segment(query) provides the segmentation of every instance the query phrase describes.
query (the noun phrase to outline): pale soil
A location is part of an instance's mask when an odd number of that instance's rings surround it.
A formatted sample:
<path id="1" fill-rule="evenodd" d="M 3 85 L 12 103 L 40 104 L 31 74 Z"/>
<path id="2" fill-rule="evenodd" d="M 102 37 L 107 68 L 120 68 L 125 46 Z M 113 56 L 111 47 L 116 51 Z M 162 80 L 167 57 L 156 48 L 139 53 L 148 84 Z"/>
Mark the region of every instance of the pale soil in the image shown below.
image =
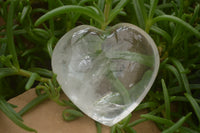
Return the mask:
<path id="1" fill-rule="evenodd" d="M 62 115 L 62 111 L 67 107 L 62 107 L 58 105 L 54 102 L 50 100 L 47 100 L 42 103 L 36 107 L 31 110 L 23 116 L 24 122 L 24 123 L 32 128 L 36 129 L 39 133 L 96 133 L 96 127 L 94 121 L 86 116 L 77 120 L 71 122 L 67 122 L 63 120 Z M 10 120 L 1 112 L 0 113 L 0 133 L 27 133 L 29 132 L 23 130 L 17 126 Z M 36 97 L 35 91 L 36 90 L 32 89 L 8 101 L 11 103 L 17 105 L 16 111 L 18 111 L 23 107 L 35 97 Z M 134 128 L 137 132 L 138 133 L 160 133 L 160 132 L 154 123 L 150 121 L 146 121 L 134 127 Z M 145 111 L 139 111 L 133 113 L 133 119 L 139 119 L 141 114 L 148 113 Z M 102 133 L 109 133 L 110 129 L 111 128 L 107 127 L 103 126 L 103 130 Z M 63 94 L 62 98 L 67 98 Z"/>

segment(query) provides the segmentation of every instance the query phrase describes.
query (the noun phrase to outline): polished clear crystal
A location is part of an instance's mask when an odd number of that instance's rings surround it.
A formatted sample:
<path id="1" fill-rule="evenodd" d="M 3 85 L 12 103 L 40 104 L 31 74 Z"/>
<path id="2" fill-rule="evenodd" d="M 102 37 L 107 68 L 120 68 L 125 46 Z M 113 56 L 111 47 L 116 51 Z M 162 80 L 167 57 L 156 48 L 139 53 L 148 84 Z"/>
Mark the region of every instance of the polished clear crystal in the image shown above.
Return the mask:
<path id="1" fill-rule="evenodd" d="M 65 93 L 77 107 L 78 107 L 86 114 L 95 120 L 107 126 L 112 126 L 124 118 L 133 111 L 146 95 L 152 85 L 157 73 L 159 65 L 159 57 L 156 46 L 151 38 L 142 30 L 134 25 L 122 23 L 115 26 L 105 31 L 102 31 L 94 27 L 85 25 L 74 28 L 62 37 L 57 44 L 54 50 L 52 58 L 52 64 L 53 70 L 57 75 L 57 79 L 62 88 Z"/>

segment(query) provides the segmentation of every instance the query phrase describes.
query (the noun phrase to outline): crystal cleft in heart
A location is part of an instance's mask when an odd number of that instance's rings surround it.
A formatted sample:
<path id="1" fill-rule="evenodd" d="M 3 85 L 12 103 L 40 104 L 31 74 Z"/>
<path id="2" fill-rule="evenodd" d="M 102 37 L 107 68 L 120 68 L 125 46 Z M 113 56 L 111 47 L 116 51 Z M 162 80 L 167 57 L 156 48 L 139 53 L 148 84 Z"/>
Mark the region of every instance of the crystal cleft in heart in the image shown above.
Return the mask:
<path id="1" fill-rule="evenodd" d="M 148 34 L 138 27 L 127 23 L 120 23 L 105 31 L 96 28 L 88 25 L 79 26 L 66 33 L 58 42 L 53 52 L 52 61 L 53 72 L 57 74 L 57 79 L 64 92 L 78 108 L 93 119 L 107 126 L 111 126 L 119 122 L 134 110 L 147 94 L 151 87 L 156 77 L 159 66 L 159 55 L 155 43 Z"/>

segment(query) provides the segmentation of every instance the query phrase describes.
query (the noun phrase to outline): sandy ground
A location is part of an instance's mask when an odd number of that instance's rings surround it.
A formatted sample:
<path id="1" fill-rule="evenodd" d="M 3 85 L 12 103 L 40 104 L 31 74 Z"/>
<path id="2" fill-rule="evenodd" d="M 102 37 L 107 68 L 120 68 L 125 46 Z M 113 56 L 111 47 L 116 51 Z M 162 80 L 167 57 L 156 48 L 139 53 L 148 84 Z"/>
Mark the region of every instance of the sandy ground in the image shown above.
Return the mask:
<path id="1" fill-rule="evenodd" d="M 87 116 L 80 118 L 77 120 L 71 122 L 67 122 L 63 120 L 62 115 L 62 111 L 67 107 L 62 107 L 58 105 L 54 102 L 50 100 L 46 100 L 39 105 L 28 112 L 23 116 L 24 122 L 24 123 L 32 128 L 36 129 L 39 133 L 96 133 L 96 129 L 95 122 Z M 29 132 L 25 131 L 17 126 L 10 120 L 1 112 L 0 113 L 0 133 L 27 133 Z M 11 103 L 17 105 L 16 111 L 18 111 L 23 107 L 36 96 L 34 88 L 30 90 L 8 101 Z M 146 121 L 134 127 L 134 128 L 137 132 L 138 133 L 160 133 L 160 132 L 154 123 L 150 121 Z M 147 112 L 145 111 L 139 111 L 133 113 L 133 119 L 135 120 L 140 118 L 140 114 L 143 114 Z M 108 133 L 110 132 L 110 128 L 105 126 L 103 126 L 103 128 L 102 133 Z M 64 94 L 61 98 L 67 98 Z"/>

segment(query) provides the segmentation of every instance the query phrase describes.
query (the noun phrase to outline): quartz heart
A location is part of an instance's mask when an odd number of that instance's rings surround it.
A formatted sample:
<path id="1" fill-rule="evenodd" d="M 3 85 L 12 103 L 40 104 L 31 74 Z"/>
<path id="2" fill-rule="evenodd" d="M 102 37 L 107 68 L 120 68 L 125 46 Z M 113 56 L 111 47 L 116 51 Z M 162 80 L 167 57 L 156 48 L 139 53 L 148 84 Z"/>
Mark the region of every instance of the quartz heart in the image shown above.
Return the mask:
<path id="1" fill-rule="evenodd" d="M 159 55 L 154 42 L 148 34 L 136 26 L 125 23 L 120 23 L 105 31 L 103 31 L 94 27 L 86 25 L 79 26 L 66 33 L 58 42 L 53 52 L 52 59 L 52 66 L 53 70 L 57 75 L 57 79 L 63 91 L 77 107 L 90 117 L 104 125 L 111 126 L 119 122 L 135 109 L 137 106 L 144 98 L 151 87 L 156 77 L 159 66 Z"/>

